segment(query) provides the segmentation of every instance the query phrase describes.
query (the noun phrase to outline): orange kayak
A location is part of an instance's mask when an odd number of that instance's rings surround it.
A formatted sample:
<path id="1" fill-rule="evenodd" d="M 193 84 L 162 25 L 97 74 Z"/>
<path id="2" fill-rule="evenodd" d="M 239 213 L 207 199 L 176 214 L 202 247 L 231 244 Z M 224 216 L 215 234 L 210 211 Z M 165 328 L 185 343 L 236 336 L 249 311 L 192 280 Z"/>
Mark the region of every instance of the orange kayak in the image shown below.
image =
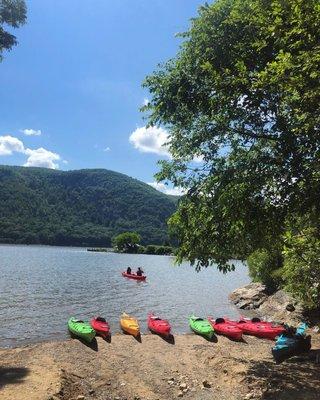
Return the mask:
<path id="1" fill-rule="evenodd" d="M 120 324 L 121 328 L 123 331 L 136 337 L 140 335 L 140 328 L 137 319 L 125 313 L 123 313 L 120 320 Z"/>

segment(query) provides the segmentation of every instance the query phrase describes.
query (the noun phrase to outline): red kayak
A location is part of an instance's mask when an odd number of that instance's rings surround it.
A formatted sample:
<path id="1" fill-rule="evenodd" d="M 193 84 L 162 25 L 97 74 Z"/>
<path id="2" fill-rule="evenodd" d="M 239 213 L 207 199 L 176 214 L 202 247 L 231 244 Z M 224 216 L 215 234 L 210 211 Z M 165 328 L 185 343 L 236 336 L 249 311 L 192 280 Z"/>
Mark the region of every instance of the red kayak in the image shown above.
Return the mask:
<path id="1" fill-rule="evenodd" d="M 243 333 L 255 336 L 262 338 L 266 338 L 272 340 L 273 340 L 278 336 L 286 331 L 285 327 L 278 325 L 274 325 L 270 322 L 262 321 L 258 318 L 254 318 L 251 320 L 242 318 L 238 321 L 233 321 L 226 319 L 226 322 L 231 323 L 229 324 L 235 325 L 243 331 Z"/>
<path id="2" fill-rule="evenodd" d="M 216 333 L 226 336 L 234 340 L 241 340 L 242 338 L 243 331 L 237 326 L 229 323 L 223 318 L 219 318 L 215 319 L 211 317 L 207 317 L 208 320 Z"/>
<path id="3" fill-rule="evenodd" d="M 171 332 L 171 328 L 170 323 L 166 320 L 160 318 L 151 313 L 148 316 L 148 327 L 151 332 L 158 334 L 162 336 L 166 336 L 166 337 L 170 336 Z"/>
<path id="4" fill-rule="evenodd" d="M 129 274 L 125 272 L 122 272 L 122 276 L 125 277 L 132 279 L 139 280 L 146 280 L 146 276 L 141 275 L 143 276 L 141 276 L 136 274 Z"/>
<path id="5" fill-rule="evenodd" d="M 104 318 L 100 317 L 94 317 L 90 322 L 90 323 L 92 327 L 96 332 L 96 334 L 100 335 L 101 337 L 106 338 L 111 335 L 110 327 L 108 323 Z"/>

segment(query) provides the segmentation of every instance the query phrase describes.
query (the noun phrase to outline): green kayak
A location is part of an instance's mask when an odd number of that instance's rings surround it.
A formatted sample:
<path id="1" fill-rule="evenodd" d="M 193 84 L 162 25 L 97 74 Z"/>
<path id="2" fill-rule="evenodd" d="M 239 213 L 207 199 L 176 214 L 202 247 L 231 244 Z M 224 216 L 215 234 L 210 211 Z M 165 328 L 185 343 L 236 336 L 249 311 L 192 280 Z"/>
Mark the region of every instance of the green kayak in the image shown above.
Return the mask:
<path id="1" fill-rule="evenodd" d="M 207 319 L 200 318 L 195 316 L 191 316 L 189 319 L 189 323 L 190 327 L 195 333 L 203 336 L 209 339 L 213 338 L 214 333 L 214 329 L 213 328 Z"/>
<path id="2" fill-rule="evenodd" d="M 96 332 L 95 331 L 88 322 L 85 322 L 81 320 L 79 320 L 73 317 L 71 317 L 68 322 L 68 328 L 71 333 L 75 335 L 89 343 L 92 341 L 95 336 Z"/>

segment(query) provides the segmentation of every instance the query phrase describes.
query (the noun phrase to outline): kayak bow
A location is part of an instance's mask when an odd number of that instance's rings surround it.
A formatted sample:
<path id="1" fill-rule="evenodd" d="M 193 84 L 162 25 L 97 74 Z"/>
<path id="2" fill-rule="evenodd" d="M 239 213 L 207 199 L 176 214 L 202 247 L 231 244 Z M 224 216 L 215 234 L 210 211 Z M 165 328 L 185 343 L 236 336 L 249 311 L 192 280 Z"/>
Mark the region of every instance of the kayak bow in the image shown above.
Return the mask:
<path id="1" fill-rule="evenodd" d="M 137 337 L 140 335 L 140 328 L 137 319 L 125 313 L 123 313 L 121 317 L 120 322 L 121 329 L 125 332 L 134 336 Z"/>
<path id="2" fill-rule="evenodd" d="M 162 336 L 169 337 L 171 333 L 171 328 L 170 323 L 166 320 L 160 318 L 151 313 L 148 316 L 148 327 L 150 331 L 157 334 Z"/>
<path id="3" fill-rule="evenodd" d="M 96 332 L 95 331 L 88 322 L 85 322 L 81 320 L 71 317 L 68 322 L 68 328 L 71 333 L 89 343 L 92 341 L 95 336 Z"/>
<path id="4" fill-rule="evenodd" d="M 201 335 L 211 340 L 214 334 L 214 330 L 208 320 L 194 316 L 189 317 L 189 323 L 190 327 L 196 334 Z"/>
<path id="5" fill-rule="evenodd" d="M 93 318 L 90 322 L 90 323 L 92 327 L 96 332 L 96 334 L 102 336 L 100 337 L 106 338 L 111 335 L 110 327 L 107 321 L 103 318 L 98 316 L 98 317 Z"/>

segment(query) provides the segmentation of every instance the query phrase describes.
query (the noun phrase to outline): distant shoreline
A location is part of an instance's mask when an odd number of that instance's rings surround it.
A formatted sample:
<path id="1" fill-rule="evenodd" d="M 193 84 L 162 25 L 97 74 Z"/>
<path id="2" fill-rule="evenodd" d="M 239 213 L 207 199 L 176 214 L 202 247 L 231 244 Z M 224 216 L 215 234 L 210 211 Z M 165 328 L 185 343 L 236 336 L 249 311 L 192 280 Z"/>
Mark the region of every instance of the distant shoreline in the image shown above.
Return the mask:
<path id="1" fill-rule="evenodd" d="M 0 243 L 0 247 L 12 246 L 23 247 L 35 247 L 52 248 L 81 249 L 89 252 L 106 253 L 110 253 L 126 255 L 132 255 L 153 256 L 161 256 L 174 257 L 174 254 L 165 254 L 161 255 L 157 254 L 137 253 L 128 253 L 115 251 L 113 248 L 105 248 L 107 249 L 101 248 L 104 250 L 95 250 L 96 248 L 91 249 L 86 246 L 63 245 L 36 244 L 10 243 Z"/>

